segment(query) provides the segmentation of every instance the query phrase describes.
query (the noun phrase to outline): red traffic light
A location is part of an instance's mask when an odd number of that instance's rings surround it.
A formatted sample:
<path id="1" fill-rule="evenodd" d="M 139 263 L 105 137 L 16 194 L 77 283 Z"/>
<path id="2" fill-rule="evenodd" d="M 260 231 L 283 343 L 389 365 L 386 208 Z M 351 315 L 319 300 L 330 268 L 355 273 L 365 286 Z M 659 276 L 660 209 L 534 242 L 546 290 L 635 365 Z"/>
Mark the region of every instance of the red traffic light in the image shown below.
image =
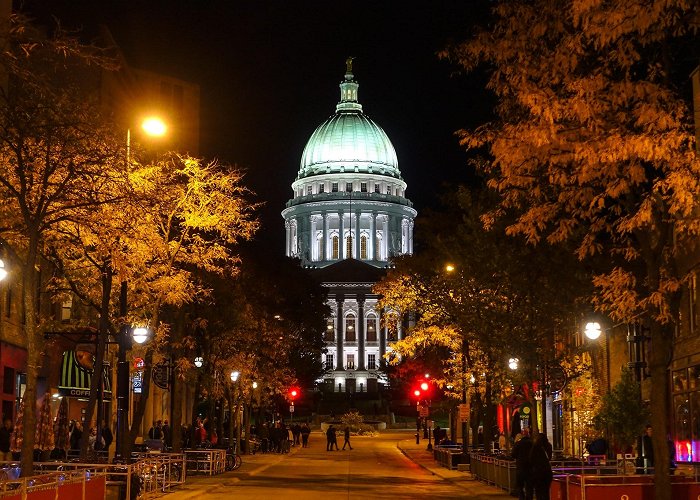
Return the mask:
<path id="1" fill-rule="evenodd" d="M 289 395 L 292 400 L 293 400 L 297 397 L 299 393 L 298 389 L 294 388 L 292 388 L 291 390 L 290 388 Z"/>
<path id="2" fill-rule="evenodd" d="M 420 386 L 423 391 L 428 391 L 429 387 L 429 384 L 426 382 L 422 382 Z"/>
<path id="3" fill-rule="evenodd" d="M 417 389 L 413 391 L 413 395 L 417 398 L 420 398 L 421 392 L 421 391 Z"/>

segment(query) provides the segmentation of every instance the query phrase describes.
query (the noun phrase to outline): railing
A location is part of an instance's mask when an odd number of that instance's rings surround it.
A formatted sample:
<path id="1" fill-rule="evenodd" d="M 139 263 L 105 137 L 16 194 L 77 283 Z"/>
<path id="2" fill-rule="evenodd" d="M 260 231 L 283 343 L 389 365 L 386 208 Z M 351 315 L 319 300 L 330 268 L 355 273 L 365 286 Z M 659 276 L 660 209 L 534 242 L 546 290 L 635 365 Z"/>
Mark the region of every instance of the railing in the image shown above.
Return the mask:
<path id="1" fill-rule="evenodd" d="M 453 445 L 438 445 L 434 446 L 433 451 L 434 457 L 438 464 L 451 470 L 457 469 L 459 464 L 466 463 L 466 459 L 463 463 L 463 448 L 461 444 L 457 444 Z"/>
<path id="2" fill-rule="evenodd" d="M 186 460 L 187 470 L 193 473 L 204 473 L 210 475 L 225 473 L 226 449 L 208 449 L 206 450 L 184 450 Z"/>
<path id="3" fill-rule="evenodd" d="M 132 498 L 132 492 L 145 500 L 169 491 L 176 486 L 184 483 L 186 477 L 184 455 L 178 454 L 144 453 L 136 462 L 129 464 L 83 463 L 75 462 L 34 462 L 34 471 L 36 475 L 25 478 L 19 478 L 19 464 L 6 462 L 0 469 L 0 498 L 25 498 L 18 495 L 23 491 L 29 494 L 40 486 L 42 490 L 54 490 L 55 494 L 51 498 L 70 500 L 104 498 L 106 490 L 117 490 L 117 498 Z M 33 498 L 28 494 L 27 500 Z M 102 490 L 99 494 L 100 483 Z"/>

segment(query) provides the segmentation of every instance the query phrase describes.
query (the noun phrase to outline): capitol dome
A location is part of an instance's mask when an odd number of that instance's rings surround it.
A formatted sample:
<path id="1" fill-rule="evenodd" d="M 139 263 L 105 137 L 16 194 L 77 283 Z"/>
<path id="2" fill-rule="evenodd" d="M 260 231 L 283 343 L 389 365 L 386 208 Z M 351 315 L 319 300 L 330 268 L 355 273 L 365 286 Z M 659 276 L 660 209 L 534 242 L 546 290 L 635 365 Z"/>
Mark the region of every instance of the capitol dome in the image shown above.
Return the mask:
<path id="1" fill-rule="evenodd" d="M 354 80 L 354 76 L 349 68 L 345 75 L 345 80 L 340 84 L 341 92 L 341 100 L 336 107 L 336 113 L 318 126 L 311 136 L 304 149 L 297 179 L 329 173 L 366 173 L 401 178 L 395 149 L 383 129 L 363 113 L 362 106 L 357 99 L 357 90 L 359 86 Z"/>

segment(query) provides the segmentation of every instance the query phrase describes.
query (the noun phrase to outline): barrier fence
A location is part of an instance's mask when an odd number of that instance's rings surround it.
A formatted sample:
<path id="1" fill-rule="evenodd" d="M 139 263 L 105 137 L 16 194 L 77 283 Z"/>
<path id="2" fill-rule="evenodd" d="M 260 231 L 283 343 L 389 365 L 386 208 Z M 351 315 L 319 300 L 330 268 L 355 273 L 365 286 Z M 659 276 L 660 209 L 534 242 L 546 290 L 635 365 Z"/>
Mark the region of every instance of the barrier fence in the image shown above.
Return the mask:
<path id="1" fill-rule="evenodd" d="M 128 464 L 83 463 L 75 462 L 39 462 L 34 464 L 35 476 L 19 478 L 20 469 L 18 463 L 6 462 L 0 465 L 0 499 L 25 500 L 93 500 L 99 498 L 129 499 L 138 497 L 144 499 L 152 498 L 168 491 L 184 482 L 186 477 L 185 459 L 182 454 L 144 453 L 135 462 Z"/>

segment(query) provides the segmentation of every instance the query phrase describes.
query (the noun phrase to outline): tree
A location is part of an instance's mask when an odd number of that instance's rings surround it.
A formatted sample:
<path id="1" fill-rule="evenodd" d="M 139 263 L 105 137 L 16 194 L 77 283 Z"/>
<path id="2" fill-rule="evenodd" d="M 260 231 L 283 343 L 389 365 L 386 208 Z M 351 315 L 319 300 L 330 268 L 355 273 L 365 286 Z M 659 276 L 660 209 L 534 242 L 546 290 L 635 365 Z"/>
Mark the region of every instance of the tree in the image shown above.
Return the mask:
<path id="1" fill-rule="evenodd" d="M 485 148 L 490 160 L 476 165 L 500 197 L 499 206 L 484 217 L 488 225 L 506 211 L 518 214 L 506 231 L 510 235 L 524 235 L 530 242 L 575 240 L 579 258 L 605 254 L 610 265 L 597 269 L 595 305 L 615 319 L 628 322 L 643 315 L 648 323 L 653 346 L 650 363 L 653 392 L 651 407 L 653 427 L 663 430 L 654 435 L 654 455 L 660 459 L 655 471 L 656 498 L 670 498 L 669 469 L 664 430 L 668 429 L 666 411 L 668 396 L 666 374 L 672 351 L 673 333 L 677 321 L 681 286 L 686 278 L 677 257 L 691 246 L 699 230 L 697 213 L 700 190 L 700 164 L 694 150 L 690 111 L 677 82 L 690 72 L 683 54 L 697 44 L 699 3 L 686 0 L 672 0 L 667 2 L 574 0 L 500 1 L 493 7 L 494 23 L 466 42 L 453 46 L 444 53 L 470 71 L 483 64 L 490 75 L 487 87 L 498 97 L 495 120 L 475 130 L 460 132 L 462 143 L 469 148 Z"/>
<path id="2" fill-rule="evenodd" d="M 510 385 L 532 384 L 540 379 L 538 372 L 546 363 L 554 363 L 560 354 L 554 351 L 554 336 L 568 329 L 570 318 L 577 312 L 577 300 L 586 293 L 585 274 L 570 255 L 557 248 L 535 248 L 518 239 L 504 239 L 495 227 L 490 231 L 484 230 L 479 218 L 489 198 L 474 196 L 464 188 L 445 198 L 445 213 L 427 214 L 419 221 L 427 230 L 416 234 L 430 234 L 430 239 L 414 256 L 398 259 L 396 266 L 374 289 L 382 295 L 381 305 L 398 313 L 413 312 L 419 319 L 404 340 L 392 344 L 393 352 L 403 357 L 424 357 L 430 348 L 445 347 L 451 354 L 444 358 L 442 377 L 435 377 L 441 387 L 450 386 L 449 395 L 462 399 L 468 391 L 474 399 L 473 408 L 486 408 L 474 416 L 474 428 L 482 420 L 486 429 L 492 429 L 495 423 L 493 404 Z M 519 357 L 521 369 L 515 374 L 506 369 L 508 357 Z M 446 263 L 452 264 L 452 271 L 443 270 Z"/>
<path id="3" fill-rule="evenodd" d="M 76 211 L 105 201 L 97 192 L 105 176 L 105 165 L 113 162 L 117 148 L 113 147 L 111 130 L 102 117 L 97 96 L 99 70 L 111 66 L 111 61 L 101 55 L 95 48 L 82 45 L 58 30 L 50 38 L 38 32 L 23 17 L 11 16 L 8 27 L 3 25 L 7 39 L 0 57 L 0 72 L 4 78 L 0 91 L 0 242 L 12 266 L 21 273 L 23 332 L 27 340 L 27 382 L 26 386 L 22 458 L 22 475 L 31 475 L 36 417 L 35 405 L 38 370 L 42 363 L 43 332 L 48 320 L 40 316 L 37 300 L 40 282 L 41 255 L 45 252 L 47 236 L 63 221 L 70 218 Z"/>
<path id="4" fill-rule="evenodd" d="M 612 447 L 624 452 L 635 444 L 638 437 L 642 435 L 645 425 L 648 421 L 649 415 L 648 408 L 643 405 L 640 396 L 641 388 L 639 383 L 635 381 L 633 371 L 624 368 L 621 378 L 608 394 L 604 396 L 601 407 L 594 418 L 595 425 L 600 429 L 607 429 L 610 434 Z"/>

